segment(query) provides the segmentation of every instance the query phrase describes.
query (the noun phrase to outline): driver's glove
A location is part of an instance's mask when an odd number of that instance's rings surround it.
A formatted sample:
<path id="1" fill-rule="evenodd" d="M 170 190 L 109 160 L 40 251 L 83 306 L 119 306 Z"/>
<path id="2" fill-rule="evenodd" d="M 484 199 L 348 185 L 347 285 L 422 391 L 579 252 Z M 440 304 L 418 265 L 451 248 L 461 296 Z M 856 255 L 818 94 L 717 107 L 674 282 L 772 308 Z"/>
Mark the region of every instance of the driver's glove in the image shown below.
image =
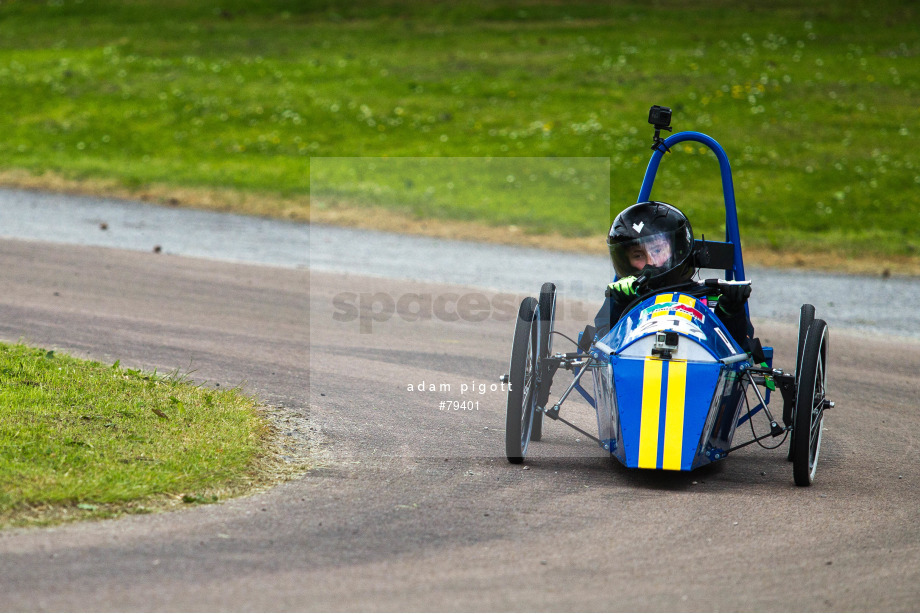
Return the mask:
<path id="1" fill-rule="evenodd" d="M 731 285 L 723 287 L 720 299 L 719 299 L 717 309 L 727 316 L 731 316 L 736 314 L 743 308 L 751 293 L 751 285 Z"/>
<path id="2" fill-rule="evenodd" d="M 636 286 L 637 278 L 633 276 L 618 279 L 618 280 L 609 284 L 605 292 L 605 296 L 614 298 L 615 301 L 620 302 L 624 301 L 636 295 Z"/>

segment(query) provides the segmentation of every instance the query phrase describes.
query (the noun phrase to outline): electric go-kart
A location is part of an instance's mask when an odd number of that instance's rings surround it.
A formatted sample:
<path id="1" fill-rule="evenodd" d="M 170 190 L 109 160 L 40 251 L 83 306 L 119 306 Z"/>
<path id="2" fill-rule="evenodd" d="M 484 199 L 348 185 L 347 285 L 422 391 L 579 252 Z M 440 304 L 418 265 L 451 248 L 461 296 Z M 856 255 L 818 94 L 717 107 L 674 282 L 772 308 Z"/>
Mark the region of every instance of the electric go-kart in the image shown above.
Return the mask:
<path id="1" fill-rule="evenodd" d="M 768 438 L 789 438 L 788 459 L 792 461 L 794 480 L 798 486 L 809 486 L 814 480 L 821 444 L 824 411 L 835 406 L 826 396 L 826 369 L 828 353 L 828 330 L 811 305 L 801 305 L 795 371 L 789 372 L 773 368 L 773 350 L 754 339 L 745 352 L 713 311 L 711 299 L 732 284 L 746 284 L 730 166 L 724 150 L 713 138 L 698 132 L 680 132 L 662 140 L 660 129 L 670 130 L 670 108 L 653 106 L 649 122 L 655 125 L 655 142 L 637 202 L 648 201 L 661 159 L 670 147 L 689 140 L 711 148 L 720 165 L 726 215 L 726 241 L 695 240 L 691 258 L 696 269 L 725 269 L 725 279 L 708 279 L 704 282 L 643 292 L 640 284 L 638 296 L 608 332 L 598 336 L 590 325 L 579 336 L 573 352 L 553 352 L 556 288 L 551 282 L 543 285 L 538 298 L 528 297 L 521 303 L 514 332 L 509 373 L 501 378 L 509 384 L 506 420 L 506 455 L 511 463 L 522 463 L 532 442 L 541 440 L 545 417 L 562 422 L 593 440 L 628 468 L 688 471 L 724 458 L 737 449 Z M 574 390 L 580 393 L 596 411 L 598 434 L 597 438 L 561 417 L 559 409 Z M 751 439 L 734 445 L 736 430 L 762 410 L 769 423 L 769 431 L 757 435 L 751 427 Z M 547 393 L 555 376 L 571 370 L 573 379 L 554 403 L 537 404 Z M 778 390 L 783 402 L 781 424 L 769 410 L 770 396 Z M 587 372 L 593 375 L 593 396 L 580 383 Z"/>

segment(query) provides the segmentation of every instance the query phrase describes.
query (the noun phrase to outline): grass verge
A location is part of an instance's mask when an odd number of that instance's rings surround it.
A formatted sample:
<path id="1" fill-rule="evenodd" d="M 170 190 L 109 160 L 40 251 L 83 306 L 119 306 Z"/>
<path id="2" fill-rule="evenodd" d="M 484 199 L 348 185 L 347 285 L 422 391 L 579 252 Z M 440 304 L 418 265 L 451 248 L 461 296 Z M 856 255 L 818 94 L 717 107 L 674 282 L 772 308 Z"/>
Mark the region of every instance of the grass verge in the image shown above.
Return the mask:
<path id="1" fill-rule="evenodd" d="M 317 195 L 310 177 L 316 159 L 521 157 L 555 159 L 587 156 L 609 158 L 609 202 L 617 211 L 635 198 L 648 157 L 651 131 L 644 121 L 650 103 L 673 106 L 676 129 L 708 132 L 724 145 L 732 162 L 743 237 L 748 245 L 767 252 L 841 254 L 844 259 L 920 262 L 920 228 L 917 224 L 920 153 L 909 145 L 917 135 L 915 93 L 920 87 L 920 13 L 915 3 L 903 0 L 794 2 L 786 0 L 619 2 L 478 0 L 461 3 L 413 3 L 383 0 L 349 2 L 122 0 L 32 2 L 13 0 L 0 4 L 0 168 L 54 184 L 56 177 L 86 186 L 109 184 L 136 195 L 163 191 L 165 200 L 186 205 L 188 192 L 225 194 L 217 208 L 280 216 L 296 215 Z M 513 224 L 526 233 L 598 238 L 606 230 L 610 212 L 566 189 L 545 189 L 539 202 L 523 205 L 516 190 L 492 190 L 488 204 L 474 191 L 438 189 L 456 180 L 370 177 L 356 183 L 348 168 L 328 168 L 325 189 L 348 209 L 383 208 L 417 221 L 471 223 L 499 229 Z M 664 162 L 653 196 L 679 205 L 710 239 L 718 234 L 721 217 L 719 177 L 712 154 L 686 144 Z"/>
<path id="2" fill-rule="evenodd" d="M 81 360 L 54 352 L 20 345 L 0 344 L 0 527 L 44 525 L 79 519 L 110 517 L 126 513 L 145 513 L 177 506 L 212 502 L 252 491 L 282 478 L 283 474 L 305 469 L 305 464 L 281 470 L 271 454 L 276 439 L 265 414 L 252 399 L 235 390 L 215 390 L 191 384 L 175 374 L 166 376 Z"/>

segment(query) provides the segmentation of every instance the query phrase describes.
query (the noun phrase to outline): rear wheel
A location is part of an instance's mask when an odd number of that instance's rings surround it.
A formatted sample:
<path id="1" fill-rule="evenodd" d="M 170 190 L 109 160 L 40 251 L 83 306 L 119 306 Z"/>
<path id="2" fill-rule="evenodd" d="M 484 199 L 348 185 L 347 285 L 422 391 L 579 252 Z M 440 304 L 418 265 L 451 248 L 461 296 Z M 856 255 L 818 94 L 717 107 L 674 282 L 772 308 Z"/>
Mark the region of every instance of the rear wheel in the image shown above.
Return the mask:
<path id="1" fill-rule="evenodd" d="M 814 481 L 821 445 L 823 418 L 826 396 L 826 369 L 828 349 L 828 334 L 826 322 L 816 318 L 806 330 L 800 366 L 797 376 L 796 401 L 793 420 L 793 440 L 792 444 L 793 468 L 795 483 L 799 486 L 810 486 Z"/>
<path id="2" fill-rule="evenodd" d="M 511 463 L 522 463 L 531 437 L 536 399 L 536 370 L 540 347 L 541 331 L 539 305 L 536 299 L 528 296 L 521 304 L 516 324 L 512 346 L 506 414 L 506 456 Z"/>
<path id="3" fill-rule="evenodd" d="M 806 334 L 808 330 L 815 318 L 815 309 L 813 305 L 809 304 L 803 304 L 800 309 L 800 316 L 798 330 L 798 336 L 796 360 L 796 372 L 797 376 L 801 372 L 802 358 Z M 794 439 L 794 430 L 790 438 L 790 443 L 788 451 L 787 460 L 793 461 Z M 792 416 L 784 416 L 784 421 L 787 425 L 792 423 Z"/>
<path id="4" fill-rule="evenodd" d="M 540 336 L 541 358 L 545 358 L 552 355 L 552 346 L 555 314 L 556 288 L 553 283 L 548 282 L 543 284 L 539 297 L 539 304 L 541 332 Z M 542 437 L 542 431 L 544 416 L 543 412 L 535 412 L 531 435 L 531 441 L 540 441 Z M 540 389 L 546 391 L 541 397 L 547 397 L 551 386 L 552 374 L 549 375 L 548 381 L 542 381 Z"/>

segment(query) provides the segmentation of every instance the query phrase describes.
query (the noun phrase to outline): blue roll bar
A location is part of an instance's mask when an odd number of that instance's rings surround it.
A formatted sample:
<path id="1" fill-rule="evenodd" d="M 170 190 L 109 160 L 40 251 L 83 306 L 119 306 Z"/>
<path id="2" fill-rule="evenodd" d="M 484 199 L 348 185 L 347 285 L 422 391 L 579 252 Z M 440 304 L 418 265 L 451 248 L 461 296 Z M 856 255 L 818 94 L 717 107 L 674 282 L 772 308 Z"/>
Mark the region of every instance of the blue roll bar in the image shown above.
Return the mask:
<path id="1" fill-rule="evenodd" d="M 734 255 L 733 269 L 725 271 L 727 280 L 745 281 L 745 277 L 741 247 L 739 227 L 730 165 L 727 155 L 719 143 L 709 136 L 699 132 L 688 131 L 675 134 L 667 138 L 655 150 L 649 162 L 636 203 L 649 201 L 652 189 L 661 159 L 668 148 L 683 142 L 690 141 L 697 142 L 707 146 L 717 157 L 720 169 L 722 182 L 726 217 L 726 242 L 732 244 Z"/>

